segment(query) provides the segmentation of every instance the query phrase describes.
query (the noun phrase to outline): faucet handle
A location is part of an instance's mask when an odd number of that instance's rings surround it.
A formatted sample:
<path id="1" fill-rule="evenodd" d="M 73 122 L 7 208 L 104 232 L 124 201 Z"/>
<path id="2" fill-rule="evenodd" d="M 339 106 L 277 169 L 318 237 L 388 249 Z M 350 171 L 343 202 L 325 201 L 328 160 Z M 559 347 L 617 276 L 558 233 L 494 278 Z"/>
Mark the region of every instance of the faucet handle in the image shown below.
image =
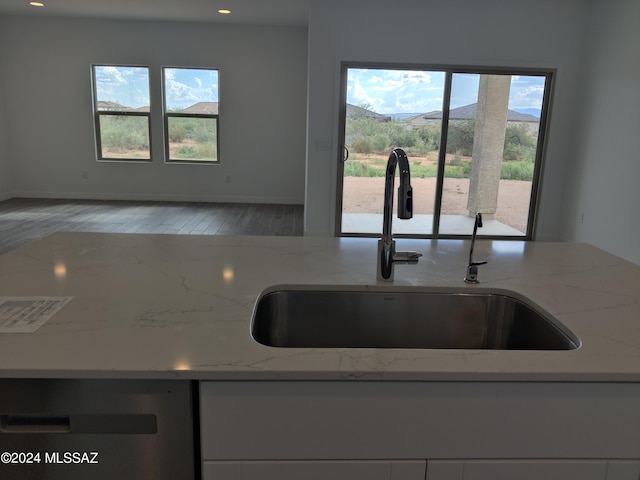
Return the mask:
<path id="1" fill-rule="evenodd" d="M 398 219 L 411 219 L 413 216 L 413 209 L 412 186 L 403 183 L 402 182 L 398 188 Z"/>
<path id="2" fill-rule="evenodd" d="M 478 266 L 482 265 L 487 264 L 487 261 L 482 261 L 480 262 L 470 262 L 467 267 L 467 273 L 464 279 L 464 283 L 475 284 L 479 283 L 478 276 Z"/>
<path id="3" fill-rule="evenodd" d="M 465 284 L 466 283 L 475 284 L 479 283 L 478 276 L 478 264 L 474 263 L 471 264 L 467 266 L 467 273 L 464 279 Z"/>
<path id="4" fill-rule="evenodd" d="M 408 264 L 417 264 L 419 259 L 423 254 L 411 251 L 410 251 L 408 252 L 394 252 L 393 257 L 393 262 L 397 263 Z"/>

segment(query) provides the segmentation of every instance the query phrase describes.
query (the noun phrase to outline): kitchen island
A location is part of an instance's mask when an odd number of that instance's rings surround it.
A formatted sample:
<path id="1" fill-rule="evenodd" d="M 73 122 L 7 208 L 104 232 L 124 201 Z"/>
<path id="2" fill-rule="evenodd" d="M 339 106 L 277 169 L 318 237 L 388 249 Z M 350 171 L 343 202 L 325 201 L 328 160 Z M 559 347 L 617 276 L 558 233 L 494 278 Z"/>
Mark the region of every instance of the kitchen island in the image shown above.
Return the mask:
<path id="1" fill-rule="evenodd" d="M 196 431 L 200 430 L 196 475 L 206 480 L 300 479 L 483 480 L 509 479 L 582 480 L 637 480 L 640 476 L 640 267 L 586 244 L 478 240 L 474 259 L 489 261 L 479 269 L 480 285 L 464 284 L 469 242 L 450 240 L 398 240 L 398 249 L 422 252 L 418 265 L 397 265 L 393 284 L 376 281 L 376 239 L 193 236 L 80 233 L 59 233 L 0 257 L 0 297 L 73 297 L 62 309 L 33 333 L 0 334 L 0 377 L 7 379 L 81 379 L 186 382 L 197 387 Z M 258 344 L 249 334 L 252 311 L 262 291 L 275 286 L 320 285 L 338 289 L 419 289 L 434 287 L 509 290 L 527 298 L 552 315 L 579 339 L 579 349 L 565 350 L 383 349 L 365 348 L 276 348 Z"/>
<path id="2" fill-rule="evenodd" d="M 424 254 L 417 265 L 397 265 L 393 284 L 376 281 L 376 239 L 287 237 L 245 237 L 78 233 L 57 233 L 0 257 L 0 296 L 73 297 L 71 301 L 34 333 L 0 334 L 0 376 L 7 378 L 176 378 L 206 380 L 417 380 L 574 381 L 640 382 L 640 267 L 586 244 L 497 241 L 477 241 L 474 258 L 489 261 L 480 268 L 478 286 L 464 284 L 469 242 L 452 240 L 398 240 L 398 250 L 414 250 Z M 274 348 L 258 344 L 250 335 L 251 313 L 261 291 L 276 285 L 313 285 L 337 286 L 419 287 L 504 288 L 525 296 L 555 317 L 580 339 L 581 347 L 570 351 L 323 349 Z"/>

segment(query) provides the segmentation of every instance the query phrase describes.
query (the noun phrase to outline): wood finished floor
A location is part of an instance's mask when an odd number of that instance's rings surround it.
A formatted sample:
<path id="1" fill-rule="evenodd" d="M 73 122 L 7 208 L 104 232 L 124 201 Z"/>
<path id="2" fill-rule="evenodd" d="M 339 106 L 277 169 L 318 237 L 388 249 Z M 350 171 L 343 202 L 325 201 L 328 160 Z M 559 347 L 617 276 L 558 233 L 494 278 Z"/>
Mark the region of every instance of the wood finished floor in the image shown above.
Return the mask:
<path id="1" fill-rule="evenodd" d="M 0 202 L 0 254 L 8 252 L 20 246 L 55 232 L 71 232 L 148 233 L 173 234 L 301 236 L 303 232 L 303 205 L 218 203 L 163 202 L 72 200 L 50 199 L 26 199 L 14 198 Z"/>

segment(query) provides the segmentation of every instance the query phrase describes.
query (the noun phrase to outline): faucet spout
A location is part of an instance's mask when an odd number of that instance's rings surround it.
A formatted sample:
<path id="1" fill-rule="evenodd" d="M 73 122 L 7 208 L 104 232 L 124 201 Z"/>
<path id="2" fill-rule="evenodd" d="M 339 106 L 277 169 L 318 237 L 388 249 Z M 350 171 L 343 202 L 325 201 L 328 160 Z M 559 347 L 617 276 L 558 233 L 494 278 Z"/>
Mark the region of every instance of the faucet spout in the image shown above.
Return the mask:
<path id="1" fill-rule="evenodd" d="M 408 158 L 403 149 L 395 148 L 391 153 L 388 159 L 385 177 L 384 207 L 383 214 L 383 238 L 390 238 L 392 229 L 393 192 L 396 167 L 400 166 L 399 174 L 400 184 L 398 190 L 398 219 L 411 219 L 413 215 L 412 188 L 410 184 L 410 170 Z"/>
<path id="2" fill-rule="evenodd" d="M 414 252 L 396 252 L 392 232 L 393 192 L 396 168 L 399 164 L 399 174 L 400 184 L 398 190 L 398 206 L 397 215 L 399 219 L 411 219 L 413 215 L 413 207 L 412 188 L 410 182 L 410 170 L 408 158 L 403 149 L 395 148 L 390 154 L 386 168 L 383 213 L 383 220 L 382 237 L 378 243 L 378 279 L 389 281 L 393 280 L 393 263 L 416 264 L 421 254 Z"/>
<path id="3" fill-rule="evenodd" d="M 482 214 L 477 212 L 474 222 L 474 226 L 471 241 L 468 266 L 467 267 L 467 274 L 464 280 L 467 283 L 475 284 L 479 283 L 478 276 L 478 266 L 483 265 L 487 263 L 486 261 L 478 262 L 473 262 L 473 252 L 478 228 L 482 228 L 483 225 L 482 220 Z"/>

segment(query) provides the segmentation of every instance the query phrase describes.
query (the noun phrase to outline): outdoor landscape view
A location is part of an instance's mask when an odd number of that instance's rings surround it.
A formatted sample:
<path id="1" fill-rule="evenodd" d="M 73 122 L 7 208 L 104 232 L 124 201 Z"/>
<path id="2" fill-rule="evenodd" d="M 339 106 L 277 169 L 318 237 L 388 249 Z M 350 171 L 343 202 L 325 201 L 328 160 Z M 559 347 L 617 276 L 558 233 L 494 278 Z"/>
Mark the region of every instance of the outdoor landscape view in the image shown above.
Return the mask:
<path id="1" fill-rule="evenodd" d="M 349 157 L 343 166 L 342 229 L 344 233 L 379 233 L 378 215 L 382 213 L 385 171 L 389 154 L 394 147 L 402 147 L 409 156 L 414 197 L 414 219 L 406 222 L 394 222 L 394 230 L 406 233 L 430 234 L 436 202 L 436 189 L 443 120 L 444 73 L 438 72 L 425 72 L 390 70 L 348 69 L 347 104 L 344 135 Z M 523 235 L 527 228 L 545 80 L 544 76 L 509 76 L 505 101 L 509 103 L 506 112 L 506 123 L 502 129 L 503 140 L 498 180 L 496 184 L 497 206 L 486 216 L 505 226 L 496 234 Z M 480 85 L 480 74 L 454 74 L 452 83 L 441 201 L 440 234 L 460 234 L 453 219 L 470 216 L 469 201 L 474 143 L 482 133 L 476 131 Z M 426 109 L 422 113 L 415 111 L 420 108 Z"/>
<path id="2" fill-rule="evenodd" d="M 150 133 L 151 111 L 149 69 L 145 67 L 115 66 L 93 66 L 94 87 L 99 136 L 100 158 L 107 159 L 149 160 L 151 156 L 151 142 Z M 165 133 L 168 155 L 167 160 L 174 161 L 215 162 L 218 158 L 218 71 L 205 69 L 163 68 L 163 78 Z"/>
<path id="3" fill-rule="evenodd" d="M 416 235 L 461 234 L 468 231 L 468 219 L 480 211 L 488 221 L 482 233 L 522 237 L 528 230 L 533 186 L 540 143 L 539 136 L 542 108 L 548 78 L 545 72 L 524 75 L 513 72 L 482 73 L 431 71 L 384 68 L 347 68 L 344 142 L 350 156 L 342 168 L 340 233 L 375 234 L 380 232 L 384 187 L 384 174 L 389 152 L 396 147 L 403 148 L 409 156 L 413 189 L 414 219 L 404 222 L 394 222 L 394 231 Z M 218 70 L 164 67 L 161 72 L 151 72 L 148 67 L 93 65 L 93 74 L 99 159 L 128 160 L 151 160 L 151 123 L 163 121 L 166 161 L 218 162 L 219 112 Z M 163 96 L 162 106 L 151 103 L 150 86 L 159 81 Z M 164 115 L 161 121 L 156 112 L 160 109 Z"/>

